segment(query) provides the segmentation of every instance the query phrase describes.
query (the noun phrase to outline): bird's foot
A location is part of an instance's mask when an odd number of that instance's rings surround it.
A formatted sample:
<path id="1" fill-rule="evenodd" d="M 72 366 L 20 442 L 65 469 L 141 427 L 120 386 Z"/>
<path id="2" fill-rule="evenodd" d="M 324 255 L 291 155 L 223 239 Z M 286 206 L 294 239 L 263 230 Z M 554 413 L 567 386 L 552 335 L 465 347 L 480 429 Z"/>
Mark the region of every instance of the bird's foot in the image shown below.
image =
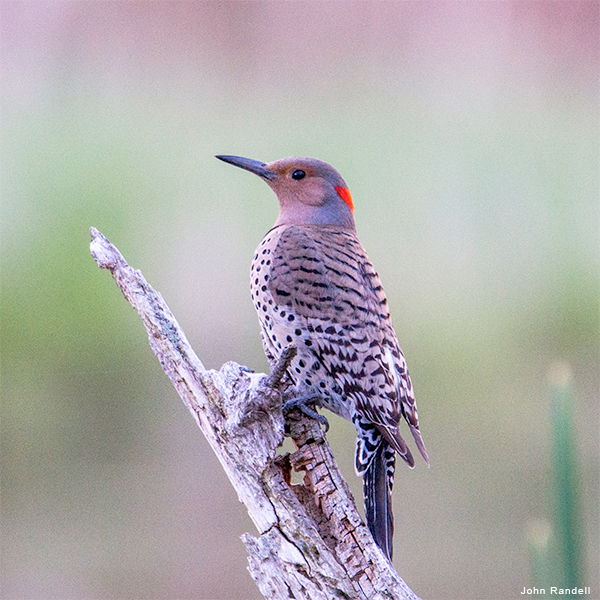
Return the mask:
<path id="1" fill-rule="evenodd" d="M 297 355 L 297 348 L 293 345 L 288 345 L 283 351 L 269 374 L 264 381 L 265 387 L 285 393 L 282 387 L 290 382 L 284 379 L 293 358 Z M 320 396 L 315 394 L 307 396 L 293 398 L 284 402 L 282 407 L 284 415 L 295 409 L 299 411 L 310 418 L 317 420 L 326 433 L 330 427 L 327 418 L 316 411 L 314 407 L 320 402 Z"/>
<path id="2" fill-rule="evenodd" d="M 283 408 L 284 415 L 293 410 L 298 410 L 305 415 L 318 421 L 323 428 L 324 432 L 327 432 L 329 428 L 329 424 L 327 418 L 316 411 L 314 407 L 319 403 L 320 399 L 319 395 L 311 395 L 309 396 L 297 397 L 287 401 L 284 403 Z"/>

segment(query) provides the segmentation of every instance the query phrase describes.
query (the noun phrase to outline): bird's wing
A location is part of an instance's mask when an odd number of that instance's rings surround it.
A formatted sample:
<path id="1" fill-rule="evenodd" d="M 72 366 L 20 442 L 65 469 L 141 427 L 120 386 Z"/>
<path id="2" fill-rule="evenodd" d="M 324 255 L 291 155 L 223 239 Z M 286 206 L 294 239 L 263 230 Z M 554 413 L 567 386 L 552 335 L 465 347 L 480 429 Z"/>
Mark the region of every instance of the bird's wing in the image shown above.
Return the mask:
<path id="1" fill-rule="evenodd" d="M 279 328 L 285 340 L 295 338 L 281 329 L 306 332 L 312 352 L 330 376 L 337 381 L 343 395 L 352 396 L 362 418 L 376 425 L 400 454 L 405 454 L 406 446 L 397 429 L 401 413 L 405 418 L 423 455 L 424 447 L 418 428 L 418 419 L 410 377 L 392 325 L 386 298 L 381 282 L 358 239 L 352 232 L 331 227 L 291 226 L 283 230 L 272 253 L 268 287 L 274 302 L 287 308 L 287 312 L 294 315 L 294 322 L 280 320 Z"/>

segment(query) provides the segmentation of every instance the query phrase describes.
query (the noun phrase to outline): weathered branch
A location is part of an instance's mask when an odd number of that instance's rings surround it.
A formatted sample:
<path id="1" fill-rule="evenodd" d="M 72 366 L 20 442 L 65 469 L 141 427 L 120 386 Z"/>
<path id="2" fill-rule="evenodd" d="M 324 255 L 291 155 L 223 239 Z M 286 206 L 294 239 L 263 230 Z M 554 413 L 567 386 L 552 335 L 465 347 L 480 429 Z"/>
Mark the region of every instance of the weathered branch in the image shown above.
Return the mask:
<path id="1" fill-rule="evenodd" d="M 271 375 L 258 374 L 234 363 L 227 363 L 218 372 L 204 368 L 160 294 L 147 283 L 141 272 L 130 267 L 121 254 L 97 229 L 92 228 L 91 254 L 101 268 L 109 269 L 125 297 L 138 312 L 146 328 L 151 346 L 161 364 L 213 449 L 259 532 L 258 539 L 246 533 L 242 537 L 249 554 L 249 570 L 265 598 L 327 599 L 336 598 L 418 600 L 376 545 L 356 509 L 352 496 L 335 462 L 319 424 L 294 410 L 285 420 L 282 413 L 282 399 L 274 380 L 281 377 L 291 356 L 285 356 Z M 292 436 L 298 451 L 281 457 L 276 452 L 285 435 Z M 305 472 L 304 484 L 290 484 L 291 468 Z"/>

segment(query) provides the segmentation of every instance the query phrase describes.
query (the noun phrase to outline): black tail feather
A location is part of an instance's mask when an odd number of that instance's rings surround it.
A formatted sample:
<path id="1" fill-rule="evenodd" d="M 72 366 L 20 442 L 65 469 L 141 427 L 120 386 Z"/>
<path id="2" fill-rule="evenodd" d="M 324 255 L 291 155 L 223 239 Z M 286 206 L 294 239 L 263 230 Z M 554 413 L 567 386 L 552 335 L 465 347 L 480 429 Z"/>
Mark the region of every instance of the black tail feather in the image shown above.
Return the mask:
<path id="1" fill-rule="evenodd" d="M 363 488 L 367 525 L 372 534 L 375 541 L 391 561 L 393 553 L 393 538 L 394 522 L 392 508 L 392 500 L 391 496 L 395 463 L 395 452 L 383 439 L 363 476 Z"/>

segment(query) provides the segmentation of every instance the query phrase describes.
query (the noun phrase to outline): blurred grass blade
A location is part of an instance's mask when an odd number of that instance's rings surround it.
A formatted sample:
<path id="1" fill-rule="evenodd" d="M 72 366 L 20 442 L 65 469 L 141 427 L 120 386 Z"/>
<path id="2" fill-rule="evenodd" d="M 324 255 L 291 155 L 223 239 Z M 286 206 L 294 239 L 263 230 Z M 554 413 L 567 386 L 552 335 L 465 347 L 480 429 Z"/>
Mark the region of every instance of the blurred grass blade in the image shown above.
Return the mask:
<path id="1" fill-rule="evenodd" d="M 549 547 L 549 543 L 552 533 L 550 523 L 546 520 L 536 520 L 528 523 L 527 530 L 527 535 L 532 588 L 545 589 L 547 593 L 551 585 L 553 585 L 551 576 L 553 572 Z M 536 598 L 545 598 L 547 594 L 536 594 Z"/>
<path id="2" fill-rule="evenodd" d="M 553 366 L 549 372 L 549 378 L 552 389 L 551 416 L 552 426 L 552 455 L 555 491 L 555 508 L 553 529 L 555 534 L 562 579 L 560 586 L 569 589 L 581 587 L 583 571 L 583 547 L 582 520 L 580 502 L 580 480 L 577 465 L 577 453 L 572 418 L 574 400 L 571 371 L 569 365 L 561 363 Z"/>

